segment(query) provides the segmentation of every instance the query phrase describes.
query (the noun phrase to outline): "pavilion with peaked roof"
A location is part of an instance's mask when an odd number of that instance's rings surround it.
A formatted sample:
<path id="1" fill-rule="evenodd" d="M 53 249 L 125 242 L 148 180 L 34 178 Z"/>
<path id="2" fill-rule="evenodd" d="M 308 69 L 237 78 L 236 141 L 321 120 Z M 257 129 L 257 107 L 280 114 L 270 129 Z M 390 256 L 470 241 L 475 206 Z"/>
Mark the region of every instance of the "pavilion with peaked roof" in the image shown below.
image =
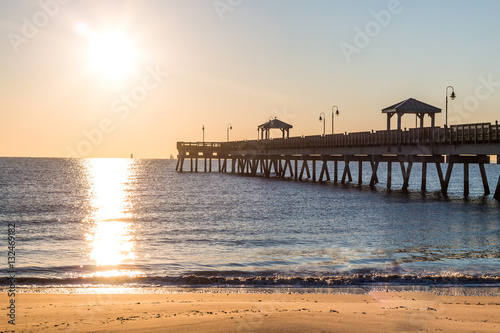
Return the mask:
<path id="1" fill-rule="evenodd" d="M 382 113 L 387 113 L 387 130 L 390 130 L 390 121 L 393 115 L 397 114 L 397 129 L 401 129 L 401 119 L 404 114 L 415 114 L 420 120 L 420 128 L 424 127 L 424 116 L 427 115 L 431 118 L 431 127 L 435 128 L 435 114 L 441 112 L 441 109 L 428 104 L 424 103 L 413 98 L 408 99 L 383 109 L 382 108 Z"/>
<path id="2" fill-rule="evenodd" d="M 258 132 L 260 132 L 260 138 L 261 140 L 266 139 L 270 139 L 270 129 L 280 129 L 282 132 L 282 138 L 289 138 L 289 131 L 293 126 L 284 122 L 280 120 L 279 121 L 276 117 L 273 119 L 271 119 L 267 122 L 259 126 L 258 127 Z"/>

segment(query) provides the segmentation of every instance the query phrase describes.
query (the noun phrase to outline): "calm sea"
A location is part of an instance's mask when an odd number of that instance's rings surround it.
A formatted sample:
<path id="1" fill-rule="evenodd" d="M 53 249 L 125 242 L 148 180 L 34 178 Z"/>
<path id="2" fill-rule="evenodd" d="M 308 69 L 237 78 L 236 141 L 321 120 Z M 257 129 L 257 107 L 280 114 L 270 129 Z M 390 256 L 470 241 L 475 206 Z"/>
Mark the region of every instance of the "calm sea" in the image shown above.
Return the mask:
<path id="1" fill-rule="evenodd" d="M 462 167 L 454 168 L 448 198 L 440 194 L 434 165 L 428 168 L 428 192 L 420 193 L 420 165 L 414 166 L 408 192 L 401 191 L 402 179 L 398 168 L 393 167 L 393 191 L 386 190 L 385 164 L 379 167 L 380 183 L 373 190 L 369 186 L 312 183 L 214 173 L 176 173 L 174 160 L 120 159 L 68 159 L 0 158 L 0 247 L 3 258 L 0 273 L 0 286 L 9 286 L 10 269 L 15 271 L 17 288 L 54 287 L 128 287 L 132 288 L 167 287 L 278 287 L 313 288 L 421 286 L 426 287 L 488 287 L 495 292 L 500 291 L 500 204 L 490 196 L 484 197 L 478 168 L 471 165 L 471 196 L 464 200 Z M 8 231 L 15 223 L 15 264 L 8 268 Z M 486 170 L 493 192 L 500 172 L 500 165 L 487 165 Z M 365 165 L 364 184 L 369 182 L 369 165 Z M 351 168 L 357 181 L 357 168 Z"/>

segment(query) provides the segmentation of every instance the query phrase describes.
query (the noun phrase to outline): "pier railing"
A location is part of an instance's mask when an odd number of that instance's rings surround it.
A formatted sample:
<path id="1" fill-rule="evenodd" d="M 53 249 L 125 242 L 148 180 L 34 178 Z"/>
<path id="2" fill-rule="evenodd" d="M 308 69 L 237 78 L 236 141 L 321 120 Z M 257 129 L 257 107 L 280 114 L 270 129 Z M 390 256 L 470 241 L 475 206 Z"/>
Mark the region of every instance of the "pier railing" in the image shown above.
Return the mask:
<path id="1" fill-rule="evenodd" d="M 500 143 L 500 134 L 498 124 L 484 123 L 455 125 L 443 128 L 439 127 L 417 128 L 405 130 L 399 130 L 363 132 L 355 132 L 355 133 L 306 136 L 283 139 L 251 140 L 244 141 L 226 142 L 221 143 L 222 150 L 227 151 L 257 148 L 276 149 L 315 148 L 356 147 L 407 145 L 422 145 L 439 144 L 443 145 L 470 144 Z"/>
<path id="2" fill-rule="evenodd" d="M 178 142 L 177 147 L 180 152 L 200 152 L 207 151 L 220 153 L 250 149 L 298 149 L 321 148 L 365 147 L 388 146 L 421 145 L 454 145 L 500 143 L 500 131 L 498 121 L 494 124 L 484 123 L 454 125 L 442 128 L 438 127 L 415 128 L 402 130 L 388 130 L 366 132 L 344 133 L 335 134 L 306 136 L 286 138 L 258 140 L 251 140 L 227 142 Z"/>

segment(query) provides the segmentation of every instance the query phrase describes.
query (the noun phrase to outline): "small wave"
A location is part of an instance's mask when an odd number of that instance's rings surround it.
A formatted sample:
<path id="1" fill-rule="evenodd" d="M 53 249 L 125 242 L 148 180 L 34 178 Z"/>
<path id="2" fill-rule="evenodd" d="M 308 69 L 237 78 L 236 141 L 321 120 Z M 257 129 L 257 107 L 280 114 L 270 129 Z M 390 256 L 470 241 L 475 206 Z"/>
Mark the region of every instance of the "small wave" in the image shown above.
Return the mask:
<path id="1" fill-rule="evenodd" d="M 89 277 L 55 278 L 17 277 L 17 286 L 96 286 L 101 285 L 151 287 L 177 287 L 181 286 L 202 287 L 212 286 L 251 287 L 342 287 L 376 285 L 388 285 L 399 286 L 412 285 L 435 286 L 500 286 L 500 276 L 479 276 L 456 274 L 434 275 L 395 275 L 373 274 L 360 274 L 329 276 L 298 276 L 262 275 L 250 276 L 246 273 L 239 276 L 233 276 L 234 272 L 229 272 L 232 276 L 210 275 L 205 272 L 199 272 L 202 274 L 194 274 L 178 276 L 115 276 L 111 277 L 95 276 Z M 0 277 L 0 286 L 8 286 L 10 282 L 9 277 Z"/>

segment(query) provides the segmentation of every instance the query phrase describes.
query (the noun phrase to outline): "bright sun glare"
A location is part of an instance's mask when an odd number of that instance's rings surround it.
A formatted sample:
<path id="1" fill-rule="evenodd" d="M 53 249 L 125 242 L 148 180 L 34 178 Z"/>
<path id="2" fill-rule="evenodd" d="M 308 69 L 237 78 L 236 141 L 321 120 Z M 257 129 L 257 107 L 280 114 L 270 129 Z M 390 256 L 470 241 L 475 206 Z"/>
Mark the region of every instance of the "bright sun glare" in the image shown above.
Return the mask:
<path id="1" fill-rule="evenodd" d="M 75 32 L 87 38 L 88 42 L 87 54 L 89 58 L 91 70 L 95 72 L 104 79 L 119 80 L 123 79 L 134 71 L 138 64 L 138 52 L 131 38 L 126 35 L 123 31 L 117 30 L 112 30 L 100 32 L 93 32 L 83 22 L 79 22 L 74 26 Z"/>
<path id="2" fill-rule="evenodd" d="M 117 265 L 135 258 L 134 249 L 134 226 L 127 211 L 130 204 L 127 199 L 126 184 L 129 180 L 131 169 L 131 162 L 127 160 L 101 159 L 93 159 L 85 162 L 88 173 L 88 179 L 90 186 L 89 195 L 91 199 L 92 213 L 88 217 L 89 231 L 86 237 L 91 249 L 90 256 L 98 265 Z"/>

